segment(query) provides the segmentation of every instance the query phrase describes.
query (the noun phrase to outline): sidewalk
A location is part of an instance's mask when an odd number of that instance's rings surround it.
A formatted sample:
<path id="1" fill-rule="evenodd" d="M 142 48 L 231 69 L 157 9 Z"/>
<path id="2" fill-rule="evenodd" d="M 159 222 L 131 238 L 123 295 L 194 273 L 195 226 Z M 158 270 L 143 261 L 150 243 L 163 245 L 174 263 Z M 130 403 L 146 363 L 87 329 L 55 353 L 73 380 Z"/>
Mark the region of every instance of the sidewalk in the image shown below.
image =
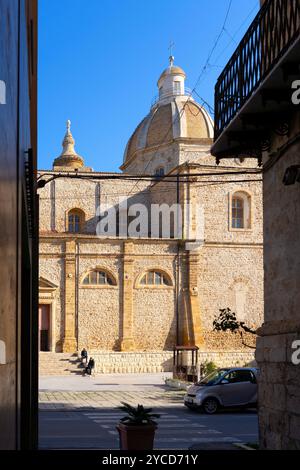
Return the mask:
<path id="1" fill-rule="evenodd" d="M 107 408 L 120 406 L 120 402 L 124 401 L 134 405 L 141 403 L 148 406 L 175 406 L 183 402 L 183 392 L 179 391 L 174 391 L 165 386 L 164 379 L 173 375 L 170 373 L 160 373 L 156 374 L 105 374 L 94 377 L 86 376 L 58 376 L 40 377 L 39 402 L 39 406 L 40 410 L 65 410 L 87 410 L 95 408 Z"/>
<path id="2" fill-rule="evenodd" d="M 148 374 L 100 374 L 94 377 L 77 375 L 71 376 L 40 376 L 39 383 L 39 390 L 42 391 L 123 391 L 132 391 L 136 392 L 141 391 L 150 391 L 165 390 L 164 379 L 173 376 L 169 371 L 164 373 Z"/>

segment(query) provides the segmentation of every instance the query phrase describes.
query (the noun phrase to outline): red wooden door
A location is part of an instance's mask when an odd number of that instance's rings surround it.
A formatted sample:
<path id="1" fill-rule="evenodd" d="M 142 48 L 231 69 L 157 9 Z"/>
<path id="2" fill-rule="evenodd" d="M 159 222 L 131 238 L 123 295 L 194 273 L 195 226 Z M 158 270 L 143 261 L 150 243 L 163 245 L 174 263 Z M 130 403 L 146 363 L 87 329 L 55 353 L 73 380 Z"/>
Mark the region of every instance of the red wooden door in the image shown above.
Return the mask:
<path id="1" fill-rule="evenodd" d="M 41 304 L 40 306 L 39 304 L 39 347 L 40 351 L 49 351 L 50 349 L 50 305 L 45 304 Z"/>

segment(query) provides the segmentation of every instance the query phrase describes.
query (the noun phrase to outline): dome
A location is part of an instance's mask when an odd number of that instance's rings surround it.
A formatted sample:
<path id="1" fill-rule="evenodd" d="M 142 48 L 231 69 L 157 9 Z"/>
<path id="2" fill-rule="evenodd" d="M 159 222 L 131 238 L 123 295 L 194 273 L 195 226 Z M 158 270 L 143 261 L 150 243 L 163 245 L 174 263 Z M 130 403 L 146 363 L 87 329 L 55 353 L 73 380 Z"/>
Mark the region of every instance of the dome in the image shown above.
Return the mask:
<path id="1" fill-rule="evenodd" d="M 171 55 L 170 60 L 170 66 L 162 72 L 158 81 L 159 94 L 148 114 L 137 127 L 129 140 L 125 150 L 123 164 L 120 169 L 125 169 L 130 162 L 132 162 L 139 151 L 154 149 L 160 145 L 170 143 L 176 140 L 187 140 L 194 143 L 208 143 L 213 136 L 213 122 L 209 114 L 204 107 L 197 103 L 192 97 L 190 92 L 185 87 L 185 73 L 180 67 L 172 65 L 174 59 Z"/>
<path id="2" fill-rule="evenodd" d="M 166 75 L 180 75 L 184 77 L 184 78 L 186 77 L 185 73 L 182 68 L 178 66 L 171 65 L 163 71 L 158 80 L 158 84 Z"/>

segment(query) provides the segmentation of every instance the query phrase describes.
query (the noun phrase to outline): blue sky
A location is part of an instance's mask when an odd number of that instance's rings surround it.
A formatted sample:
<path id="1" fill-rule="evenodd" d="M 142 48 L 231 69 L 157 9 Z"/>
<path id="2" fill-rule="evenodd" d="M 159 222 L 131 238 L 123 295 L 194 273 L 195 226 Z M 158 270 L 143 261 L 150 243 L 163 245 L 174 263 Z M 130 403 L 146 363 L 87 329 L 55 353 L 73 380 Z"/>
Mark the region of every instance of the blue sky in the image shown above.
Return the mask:
<path id="1" fill-rule="evenodd" d="M 193 88 L 222 27 L 230 0 L 116 0 L 39 0 L 39 169 L 48 169 L 52 167 L 53 159 L 60 154 L 66 119 L 70 119 L 77 152 L 85 158 L 85 164 L 99 171 L 118 171 L 127 141 L 142 118 L 148 113 L 152 99 L 157 93 L 156 82 L 161 72 L 168 64 L 170 40 L 175 43 L 173 51 L 175 63 L 183 68 L 187 75 L 186 86 Z M 231 5 L 225 29 L 197 88 L 197 93 L 212 106 L 215 81 L 258 10 L 258 0 L 231 0 Z"/>

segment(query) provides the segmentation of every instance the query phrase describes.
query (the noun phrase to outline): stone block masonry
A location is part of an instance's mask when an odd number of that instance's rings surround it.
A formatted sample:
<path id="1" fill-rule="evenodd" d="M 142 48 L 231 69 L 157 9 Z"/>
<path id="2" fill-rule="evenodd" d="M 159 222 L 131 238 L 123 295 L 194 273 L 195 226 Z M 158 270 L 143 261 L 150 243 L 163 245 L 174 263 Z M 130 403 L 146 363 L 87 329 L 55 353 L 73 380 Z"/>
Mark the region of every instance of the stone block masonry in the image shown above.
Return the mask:
<path id="1" fill-rule="evenodd" d="M 147 373 L 170 372 L 173 370 L 173 351 L 155 352 L 107 352 L 91 351 L 90 353 L 95 360 L 95 371 L 97 374 L 120 373 Z M 199 364 L 207 361 L 211 361 L 215 363 L 217 367 L 244 366 L 248 364 L 254 365 L 254 352 L 228 351 L 205 352 L 199 351 Z"/>
<path id="2" fill-rule="evenodd" d="M 203 358 L 205 352 L 216 353 L 211 359 L 219 366 L 244 364 L 254 357 L 243 345 L 239 335 L 217 333 L 213 331 L 213 322 L 220 309 L 228 307 L 236 312 L 238 319 L 255 328 L 262 324 L 263 302 L 262 224 L 261 186 L 259 182 L 234 183 L 234 175 L 224 175 L 226 183 L 218 186 L 212 167 L 215 163 L 209 152 L 208 143 L 166 143 L 159 158 L 165 160 L 167 172 L 173 170 L 191 176 L 193 184 L 181 184 L 177 193 L 174 183 L 159 179 L 155 182 L 114 179 L 94 181 L 78 178 L 56 178 L 40 190 L 40 304 L 47 302 L 49 317 L 49 344 L 45 351 L 75 353 L 84 347 L 96 354 L 99 372 L 153 372 L 171 370 L 173 345 L 198 345 Z M 98 238 L 96 228 L 99 220 L 97 209 L 101 203 L 116 208 L 124 195 L 129 195 L 128 208 L 137 203 L 150 210 L 152 204 L 165 204 L 170 207 L 177 202 L 181 205 L 184 222 L 183 239 L 153 237 L 147 232 L 146 236 L 126 238 L 108 234 Z M 250 226 L 245 230 L 231 230 L 231 200 L 237 190 L 246 193 L 251 217 Z M 191 252 L 188 247 L 196 236 L 196 216 L 192 216 L 190 234 L 187 229 L 187 209 L 191 205 L 195 208 L 201 204 L 205 218 L 203 242 Z M 75 232 L 69 223 L 70 213 L 82 214 L 79 230 Z M 212 175 L 206 177 L 212 184 L 203 185 L 196 175 L 203 171 Z M 96 273 L 110 277 L 111 282 L 103 283 L 95 281 Z M 155 282 L 140 282 L 149 273 L 155 274 Z M 247 345 L 253 345 L 255 338 L 246 338 Z M 96 172 L 90 172 L 95 178 L 104 174 Z M 58 172 L 43 174 L 46 179 Z M 248 168 L 253 164 L 246 161 L 242 164 Z M 158 278 L 169 280 L 158 284 Z"/>

